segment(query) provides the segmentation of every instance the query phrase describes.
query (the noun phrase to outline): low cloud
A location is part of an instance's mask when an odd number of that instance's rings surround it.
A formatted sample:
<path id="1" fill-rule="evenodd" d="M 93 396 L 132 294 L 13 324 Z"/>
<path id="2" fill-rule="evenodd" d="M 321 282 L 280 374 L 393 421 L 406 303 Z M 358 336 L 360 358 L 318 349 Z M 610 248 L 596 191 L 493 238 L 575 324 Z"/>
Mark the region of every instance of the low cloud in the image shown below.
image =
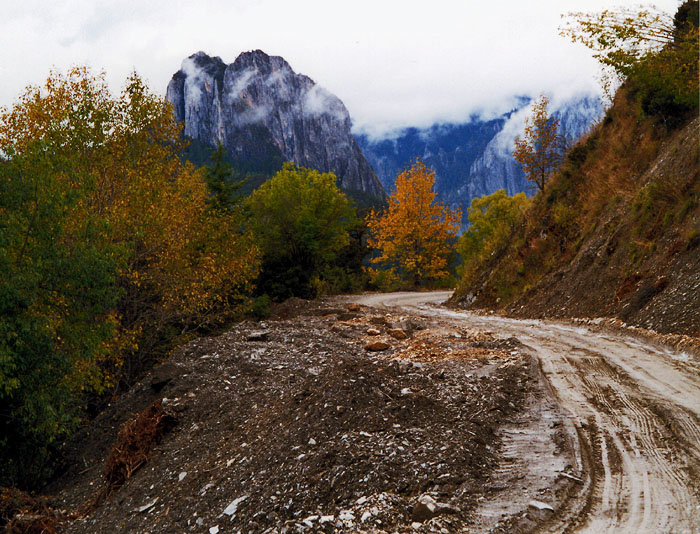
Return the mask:
<path id="1" fill-rule="evenodd" d="M 347 116 L 345 108 L 342 102 L 334 95 L 316 83 L 307 91 L 303 98 L 302 105 L 303 112 L 308 116 L 330 115 L 339 121 L 343 121 Z"/>

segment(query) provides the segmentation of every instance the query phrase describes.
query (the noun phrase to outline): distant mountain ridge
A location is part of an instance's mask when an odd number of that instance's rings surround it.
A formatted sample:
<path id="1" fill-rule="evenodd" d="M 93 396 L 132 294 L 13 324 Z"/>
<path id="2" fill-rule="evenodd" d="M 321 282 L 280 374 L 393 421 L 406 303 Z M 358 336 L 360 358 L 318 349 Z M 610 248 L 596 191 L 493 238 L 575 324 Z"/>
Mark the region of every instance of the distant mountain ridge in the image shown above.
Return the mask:
<path id="1" fill-rule="evenodd" d="M 528 114 L 529 98 L 522 97 L 518 101 L 515 109 L 496 118 L 488 120 L 473 118 L 463 123 L 437 124 L 427 128 L 406 128 L 391 138 L 375 140 L 365 135 L 357 135 L 358 144 L 378 175 L 386 191 L 391 193 L 397 174 L 418 157 L 436 172 L 436 190 L 440 199 L 455 207 L 460 207 L 465 213 L 473 198 L 492 193 L 499 189 L 504 189 L 511 195 L 522 191 L 532 192 L 532 185 L 512 157 L 513 139 L 522 134 L 525 118 Z M 571 144 L 584 134 L 602 114 L 602 107 L 598 99 L 592 96 L 584 95 L 565 101 L 552 108 L 554 116 L 561 121 L 560 131 Z"/>
<path id="2" fill-rule="evenodd" d="M 283 58 L 257 50 L 240 54 L 233 63 L 227 65 L 218 57 L 212 57 L 203 52 L 197 52 L 182 62 L 182 68 L 174 74 L 167 88 L 166 98 L 173 106 L 176 119 L 184 123 L 184 134 L 198 143 L 213 147 L 222 142 L 233 162 L 240 162 L 255 171 L 271 174 L 285 161 L 292 161 L 301 166 L 334 173 L 343 189 L 360 192 L 364 195 L 381 199 L 385 196 L 383 187 L 352 136 L 350 117 L 343 103 L 308 77 L 294 72 Z"/>

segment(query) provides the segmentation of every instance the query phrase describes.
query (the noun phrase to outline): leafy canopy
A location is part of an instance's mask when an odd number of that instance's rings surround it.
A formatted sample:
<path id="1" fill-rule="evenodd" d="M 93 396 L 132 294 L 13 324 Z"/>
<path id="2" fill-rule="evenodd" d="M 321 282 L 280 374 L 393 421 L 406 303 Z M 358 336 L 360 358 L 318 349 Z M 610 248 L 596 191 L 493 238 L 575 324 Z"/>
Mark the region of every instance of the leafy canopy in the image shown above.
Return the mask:
<path id="1" fill-rule="evenodd" d="M 566 22 L 560 29 L 561 34 L 590 48 L 603 67 L 603 87 L 610 101 L 617 85 L 626 79 L 630 79 L 645 112 L 658 115 L 666 120 L 698 109 L 698 0 L 688 0 L 681 5 L 673 18 L 668 14 L 653 7 L 621 8 L 594 13 L 568 13 Z"/>
<path id="2" fill-rule="evenodd" d="M 47 475 L 58 443 L 69 436 L 81 419 L 89 395 L 102 395 L 119 380 L 132 378 L 176 326 L 178 332 L 207 321 L 225 305 L 241 300 L 257 270 L 257 251 L 236 217 L 214 212 L 207 207 L 207 189 L 202 174 L 178 158 L 182 146 L 180 130 L 164 100 L 151 94 L 136 75 L 129 76 L 122 94 L 112 97 L 102 76 L 94 76 L 85 68 L 75 68 L 64 75 L 52 73 L 43 87 L 29 87 L 12 108 L 0 111 L 0 356 L 0 485 L 36 485 Z"/>
<path id="3" fill-rule="evenodd" d="M 548 115 L 547 107 L 549 102 L 547 97 L 543 95 L 532 105 L 532 115 L 527 119 L 523 137 L 516 137 L 513 157 L 522 167 L 528 180 L 534 182 L 540 191 L 544 191 L 545 185 L 552 173 L 559 168 L 565 151 L 565 142 L 562 136 L 558 133 L 559 121 Z"/>
<path id="4" fill-rule="evenodd" d="M 251 215 L 251 225 L 264 256 L 263 267 L 259 281 L 259 291 L 265 293 L 278 300 L 293 296 L 308 297 L 315 296 L 317 284 L 349 243 L 349 230 L 357 225 L 354 206 L 339 189 L 334 174 L 299 167 L 288 161 L 276 175 L 253 192 L 247 204 Z"/>
<path id="5" fill-rule="evenodd" d="M 423 282 L 440 280 L 448 275 L 448 260 L 454 248 L 453 242 L 460 227 L 461 214 L 436 201 L 436 194 L 434 190 L 435 173 L 427 168 L 421 161 L 417 161 L 408 169 L 399 174 L 396 180 L 396 189 L 389 199 L 388 209 L 382 214 L 372 210 L 366 218 L 370 234 L 368 241 L 369 246 L 377 250 L 379 255 L 371 259 L 372 263 L 381 265 L 392 274 L 405 281 L 410 281 L 417 287 Z"/>
<path id="6" fill-rule="evenodd" d="M 492 194 L 473 199 L 468 211 L 469 229 L 460 236 L 457 246 L 457 250 L 463 261 L 463 278 L 468 280 L 471 273 L 476 271 L 480 265 L 506 246 L 512 238 L 513 233 L 523 218 L 529 202 L 524 192 L 509 197 L 503 188 Z"/>

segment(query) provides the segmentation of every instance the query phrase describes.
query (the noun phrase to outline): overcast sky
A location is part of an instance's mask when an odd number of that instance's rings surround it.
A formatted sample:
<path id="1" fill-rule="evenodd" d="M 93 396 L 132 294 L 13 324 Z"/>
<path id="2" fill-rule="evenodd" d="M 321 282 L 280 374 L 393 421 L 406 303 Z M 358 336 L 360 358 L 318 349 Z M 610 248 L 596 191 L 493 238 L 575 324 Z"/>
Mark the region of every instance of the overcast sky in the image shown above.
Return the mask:
<path id="1" fill-rule="evenodd" d="M 571 11 L 596 11 L 619 5 L 638 5 L 639 1 L 571 0 L 356 0 L 352 2 L 332 0 L 73 0 L 3 0 L 3 15 L 0 24 L 0 105 L 10 106 L 26 85 L 43 82 L 51 68 L 63 70 L 72 65 L 87 64 L 97 71 L 105 70 L 112 89 L 118 91 L 128 73 L 135 69 L 157 93 L 164 94 L 167 83 L 184 58 L 200 49 L 231 63 L 240 52 L 256 49 L 284 57 L 295 71 L 304 73 L 341 98 L 352 116 L 357 130 L 377 132 L 408 125 L 424 126 L 436 122 L 462 121 L 474 113 L 500 113 L 507 109 L 515 95 L 547 93 L 556 96 L 596 90 L 597 65 L 583 45 L 574 45 L 558 35 L 561 14 Z M 680 0 L 656 0 L 654 5 L 672 14 Z"/>

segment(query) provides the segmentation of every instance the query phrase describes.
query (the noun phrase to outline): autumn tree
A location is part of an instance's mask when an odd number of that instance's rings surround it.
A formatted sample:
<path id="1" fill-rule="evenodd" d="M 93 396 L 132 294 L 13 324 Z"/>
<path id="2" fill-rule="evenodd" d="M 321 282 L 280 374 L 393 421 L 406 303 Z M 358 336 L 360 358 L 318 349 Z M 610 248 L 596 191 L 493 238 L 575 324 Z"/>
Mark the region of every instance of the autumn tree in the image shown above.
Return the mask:
<path id="1" fill-rule="evenodd" d="M 547 97 L 543 95 L 533 104 L 532 114 L 526 121 L 523 137 L 516 137 L 513 158 L 520 164 L 529 180 L 535 183 L 540 191 L 544 191 L 545 185 L 551 175 L 560 166 L 565 150 L 565 143 L 563 137 L 558 133 L 559 121 L 549 115 L 547 109 L 549 101 Z"/>
<path id="2" fill-rule="evenodd" d="M 568 13 L 566 22 L 560 29 L 561 34 L 590 48 L 603 67 L 603 88 L 611 101 L 613 91 L 621 81 L 630 80 L 633 91 L 637 92 L 644 111 L 658 115 L 665 119 L 687 112 L 694 112 L 698 107 L 698 0 L 686 0 L 679 8 L 674 17 L 653 7 L 618 8 L 597 13 Z"/>
<path id="3" fill-rule="evenodd" d="M 390 196 L 388 208 L 382 213 L 372 210 L 366 218 L 370 235 L 368 244 L 380 253 L 372 259 L 372 263 L 382 265 L 384 269 L 417 287 L 424 282 L 435 281 L 448 276 L 448 260 L 454 249 L 453 242 L 460 227 L 461 214 L 436 201 L 436 194 L 434 190 L 435 173 L 427 168 L 421 161 L 417 161 L 408 169 L 398 175 L 394 193 Z"/>
<path id="4" fill-rule="evenodd" d="M 0 110 L 0 356 L 0 485 L 37 486 L 49 474 L 57 448 L 79 424 L 89 397 L 104 394 L 119 381 L 130 379 L 158 354 L 157 347 L 172 342 L 176 334 L 211 320 L 226 304 L 240 303 L 257 271 L 258 251 L 235 217 L 207 209 L 208 190 L 201 172 L 181 161 L 182 135 L 169 106 L 159 97 L 151 94 L 136 75 L 129 76 L 122 94 L 112 97 L 102 76 L 94 76 L 85 68 L 74 68 L 65 75 L 51 74 L 43 87 L 29 87 L 12 108 Z"/>
<path id="5" fill-rule="evenodd" d="M 263 263 L 257 291 L 267 294 L 275 300 L 281 300 L 293 296 L 309 298 L 316 295 L 328 269 L 333 265 L 350 241 L 349 231 L 356 226 L 357 221 L 354 206 L 336 184 L 336 177 L 332 174 L 299 167 L 288 161 L 277 174 L 254 191 L 247 203 L 250 211 L 251 225 L 263 253 Z"/>

